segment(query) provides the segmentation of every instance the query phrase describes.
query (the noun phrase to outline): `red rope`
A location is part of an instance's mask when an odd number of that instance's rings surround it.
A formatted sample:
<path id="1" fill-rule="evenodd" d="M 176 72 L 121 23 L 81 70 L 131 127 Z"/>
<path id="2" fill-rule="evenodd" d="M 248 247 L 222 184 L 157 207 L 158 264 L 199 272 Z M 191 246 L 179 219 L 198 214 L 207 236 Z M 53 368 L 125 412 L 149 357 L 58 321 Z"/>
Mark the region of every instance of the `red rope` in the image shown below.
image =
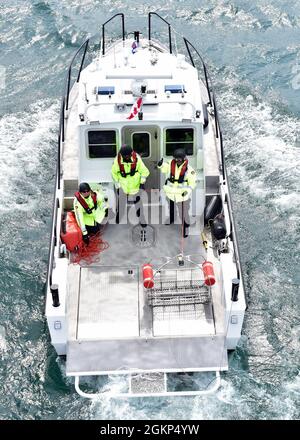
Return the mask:
<path id="1" fill-rule="evenodd" d="M 103 233 L 99 232 L 94 235 L 90 236 L 89 245 L 86 245 L 83 241 L 79 246 L 77 251 L 71 253 L 71 262 L 74 264 L 79 264 L 83 263 L 89 265 L 93 263 L 96 263 L 100 261 L 100 254 L 104 251 L 109 248 L 108 242 L 104 241 L 101 236 Z"/>

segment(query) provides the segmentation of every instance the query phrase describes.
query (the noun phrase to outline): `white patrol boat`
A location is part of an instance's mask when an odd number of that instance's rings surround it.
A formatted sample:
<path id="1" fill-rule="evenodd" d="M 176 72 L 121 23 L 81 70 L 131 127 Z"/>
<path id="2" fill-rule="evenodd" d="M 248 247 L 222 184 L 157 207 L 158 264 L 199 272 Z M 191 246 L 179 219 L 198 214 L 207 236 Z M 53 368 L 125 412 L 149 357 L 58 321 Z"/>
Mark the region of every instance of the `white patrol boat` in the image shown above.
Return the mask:
<path id="1" fill-rule="evenodd" d="M 170 23 L 153 11 L 148 17 L 148 39 L 138 31 L 125 33 L 124 14 L 117 14 L 103 24 L 100 50 L 88 65 L 86 57 L 89 39 L 80 47 L 70 64 L 61 108 L 56 183 L 47 282 L 46 316 L 52 343 L 58 354 L 66 356 L 66 375 L 75 377 L 75 388 L 81 396 L 92 397 L 101 393 L 83 390 L 83 376 L 123 375 L 128 379 L 126 387 L 118 392 L 104 391 L 115 396 L 201 395 L 215 391 L 220 386 L 220 373 L 228 369 L 228 350 L 235 350 L 241 335 L 246 303 L 238 246 L 224 159 L 222 137 L 212 85 L 205 63 L 193 45 L 183 37 L 186 55 L 175 52 Z M 111 173 L 112 164 L 122 144 L 131 145 L 140 156 L 150 172 L 142 199 L 147 226 L 142 228 L 133 205 L 136 200 L 127 200 L 127 224 L 115 224 L 116 194 Z M 168 205 L 163 188 L 166 178 L 157 167 L 158 160 L 171 161 L 175 148 L 184 148 L 190 165 L 196 173 L 196 185 L 191 195 L 189 236 L 183 239 L 180 221 L 167 226 Z M 87 182 L 105 196 L 109 207 L 108 221 L 98 239 L 98 247 L 83 246 L 72 211 L 74 195 L 80 182 Z M 170 386 L 175 377 L 196 377 L 207 371 L 212 378 L 202 387 Z M 122 37 L 108 46 L 105 39 L 106 26 L 113 19 L 120 20 Z M 152 38 L 153 18 L 165 22 L 168 32 L 168 46 Z M 79 67 L 73 86 L 74 65 L 76 61 Z"/>

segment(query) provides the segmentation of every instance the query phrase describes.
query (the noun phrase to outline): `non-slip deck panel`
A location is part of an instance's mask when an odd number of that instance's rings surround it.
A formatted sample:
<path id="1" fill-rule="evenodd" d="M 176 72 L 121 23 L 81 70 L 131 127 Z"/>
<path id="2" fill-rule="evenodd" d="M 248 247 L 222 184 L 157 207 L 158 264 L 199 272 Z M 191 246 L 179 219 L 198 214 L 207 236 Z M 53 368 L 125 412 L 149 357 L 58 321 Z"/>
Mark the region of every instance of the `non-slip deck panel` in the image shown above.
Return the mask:
<path id="1" fill-rule="evenodd" d="M 226 370 L 228 367 L 227 354 L 227 350 L 224 346 L 224 337 L 220 336 L 215 336 L 209 337 L 204 337 L 171 338 L 127 339 L 119 340 L 69 341 L 67 349 L 67 375 L 94 374 L 103 374 L 106 372 L 113 372 L 146 370 L 174 370 L 179 371 L 183 369 L 206 370 L 216 370 L 221 369 Z"/>

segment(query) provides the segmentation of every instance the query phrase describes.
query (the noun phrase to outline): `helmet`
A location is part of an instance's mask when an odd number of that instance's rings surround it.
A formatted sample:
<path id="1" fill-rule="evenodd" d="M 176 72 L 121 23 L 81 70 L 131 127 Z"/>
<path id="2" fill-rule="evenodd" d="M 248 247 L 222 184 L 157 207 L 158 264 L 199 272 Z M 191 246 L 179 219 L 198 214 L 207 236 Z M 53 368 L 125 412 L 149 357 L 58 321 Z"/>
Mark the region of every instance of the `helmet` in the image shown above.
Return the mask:
<path id="1" fill-rule="evenodd" d="M 123 144 L 120 150 L 120 155 L 121 153 L 122 157 L 129 156 L 131 155 L 133 151 L 132 147 L 125 144 Z"/>
<path id="2" fill-rule="evenodd" d="M 184 149 L 183 148 L 179 148 L 175 150 L 174 149 L 173 157 L 176 159 L 182 159 L 184 160 L 186 156 L 186 153 Z"/>
<path id="3" fill-rule="evenodd" d="M 91 189 L 88 183 L 84 182 L 82 182 L 81 184 L 80 182 L 79 188 L 79 192 L 83 193 L 84 192 L 90 191 Z"/>

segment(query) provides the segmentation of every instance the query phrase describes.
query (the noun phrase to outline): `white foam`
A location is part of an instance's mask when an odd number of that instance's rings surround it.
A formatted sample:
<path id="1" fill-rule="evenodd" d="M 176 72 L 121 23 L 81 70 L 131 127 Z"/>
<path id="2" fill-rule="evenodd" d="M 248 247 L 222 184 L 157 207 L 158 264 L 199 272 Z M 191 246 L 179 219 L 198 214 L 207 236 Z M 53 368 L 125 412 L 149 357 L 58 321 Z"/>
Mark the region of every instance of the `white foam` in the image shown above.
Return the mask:
<path id="1" fill-rule="evenodd" d="M 278 28 L 299 26 L 300 22 L 300 17 L 295 16 L 291 17 L 288 13 L 284 12 L 280 9 L 273 5 L 269 3 L 261 6 L 260 7 L 261 12 L 265 14 L 267 18 L 269 18 L 272 24 L 272 28 Z"/>
<path id="2" fill-rule="evenodd" d="M 299 143 L 300 121 L 291 115 L 282 115 L 269 103 L 258 102 L 250 95 L 246 97 L 238 96 L 236 89 L 238 80 L 231 78 L 226 80 L 227 84 L 224 92 L 219 96 L 222 118 L 226 120 L 225 131 L 225 155 L 230 154 L 233 160 L 226 160 L 230 173 L 239 176 L 240 183 L 251 194 L 261 199 L 268 198 L 268 202 L 273 204 L 277 209 L 285 209 L 295 205 L 299 205 L 300 156 L 299 151 Z"/>
<path id="3" fill-rule="evenodd" d="M 291 381 L 286 384 L 286 389 L 289 391 L 298 395 L 300 395 L 300 371 L 297 376 Z"/>
<path id="4" fill-rule="evenodd" d="M 219 0 L 209 1 L 207 6 L 203 5 L 194 11 L 191 11 L 187 9 L 181 9 L 178 7 L 176 11 L 176 16 L 179 18 L 183 18 L 194 24 L 207 24 L 219 28 L 229 27 L 236 28 L 260 28 L 261 25 L 258 19 L 250 12 L 245 10 L 240 7 L 237 7 L 231 4 L 226 0 L 221 1 Z"/>
<path id="5" fill-rule="evenodd" d="M 1 325 L 0 326 L 0 352 L 2 352 L 6 351 L 7 348 L 6 335 L 5 327 Z"/>
<path id="6" fill-rule="evenodd" d="M 0 187 L 2 198 L 0 211 L 18 209 L 27 211 L 32 209 L 33 198 L 29 198 L 27 203 L 22 205 L 16 204 L 16 189 L 14 186 L 14 180 L 26 180 L 26 174 L 34 173 L 38 169 L 41 159 L 49 154 L 51 147 L 57 138 L 57 134 L 55 130 L 58 124 L 59 110 L 57 103 L 51 105 L 47 102 L 40 101 L 31 105 L 26 112 L 4 115 L 0 121 L 0 172 L 1 176 Z"/>
<path id="7" fill-rule="evenodd" d="M 38 34 L 33 37 L 32 38 L 31 43 L 35 43 L 42 40 L 46 39 L 49 35 L 48 33 L 43 35 Z"/>

